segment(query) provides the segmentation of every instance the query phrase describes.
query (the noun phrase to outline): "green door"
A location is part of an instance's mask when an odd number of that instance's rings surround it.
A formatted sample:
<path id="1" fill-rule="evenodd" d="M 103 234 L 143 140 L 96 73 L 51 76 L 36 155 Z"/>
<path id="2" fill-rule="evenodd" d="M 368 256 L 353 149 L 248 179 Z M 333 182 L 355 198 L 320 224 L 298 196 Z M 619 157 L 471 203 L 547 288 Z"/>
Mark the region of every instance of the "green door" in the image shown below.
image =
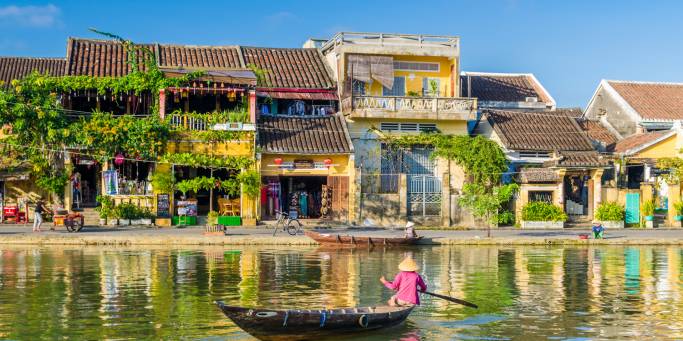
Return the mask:
<path id="1" fill-rule="evenodd" d="M 639 214 L 640 198 L 639 200 L 640 194 L 638 193 L 626 193 L 625 218 L 625 224 L 638 224 L 640 221 L 640 212 Z"/>

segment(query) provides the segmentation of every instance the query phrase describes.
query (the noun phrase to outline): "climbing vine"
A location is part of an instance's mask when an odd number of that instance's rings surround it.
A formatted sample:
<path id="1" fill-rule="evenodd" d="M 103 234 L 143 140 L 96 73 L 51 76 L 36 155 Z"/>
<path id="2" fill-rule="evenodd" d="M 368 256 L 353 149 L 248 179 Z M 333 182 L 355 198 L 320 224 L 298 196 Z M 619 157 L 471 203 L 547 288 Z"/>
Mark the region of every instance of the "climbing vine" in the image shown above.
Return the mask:
<path id="1" fill-rule="evenodd" d="M 245 156 L 217 156 L 204 154 L 184 153 L 167 153 L 159 158 L 160 161 L 179 165 L 194 167 L 217 168 L 223 168 L 239 170 L 249 168 L 253 165 L 254 161 L 252 158 Z"/>

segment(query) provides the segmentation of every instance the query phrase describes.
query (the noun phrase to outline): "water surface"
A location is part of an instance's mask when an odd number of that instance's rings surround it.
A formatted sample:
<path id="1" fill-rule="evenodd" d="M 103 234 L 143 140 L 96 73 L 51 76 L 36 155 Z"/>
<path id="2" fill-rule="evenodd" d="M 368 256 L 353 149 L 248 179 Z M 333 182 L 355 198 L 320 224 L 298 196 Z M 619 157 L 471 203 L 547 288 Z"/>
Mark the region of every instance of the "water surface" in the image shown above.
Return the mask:
<path id="1" fill-rule="evenodd" d="M 377 279 L 383 274 L 391 279 L 406 251 L 376 250 L 320 250 L 313 248 L 280 248 L 264 247 L 185 249 L 57 248 L 14 247 L 0 246 L 0 339 L 170 339 L 247 340 L 252 339 L 224 317 L 212 303 L 219 298 L 232 305 L 295 308 L 342 307 L 379 304 L 392 295 Z M 482 340 L 543 339 L 557 340 L 604 339 L 683 339 L 683 289 L 681 285 L 682 249 L 677 247 L 590 247 L 578 248 L 449 246 L 416 248 L 411 252 L 420 265 L 430 290 L 472 301 L 481 307 L 477 310 L 426 297 L 404 325 L 384 332 L 359 335 L 356 340 Z"/>

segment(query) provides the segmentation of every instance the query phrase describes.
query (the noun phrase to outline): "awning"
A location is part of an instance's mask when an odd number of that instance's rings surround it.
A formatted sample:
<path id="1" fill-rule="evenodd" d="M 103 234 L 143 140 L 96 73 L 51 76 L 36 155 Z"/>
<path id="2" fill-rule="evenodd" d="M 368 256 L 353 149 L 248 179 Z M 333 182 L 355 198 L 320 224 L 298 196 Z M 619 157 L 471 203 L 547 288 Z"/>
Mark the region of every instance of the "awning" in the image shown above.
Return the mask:
<path id="1" fill-rule="evenodd" d="M 15 170 L 13 171 L 0 171 L 0 180 L 3 181 L 22 181 L 29 180 L 30 178 L 30 171 L 26 170 Z"/>
<path id="2" fill-rule="evenodd" d="M 258 89 L 257 95 L 263 97 L 267 97 L 283 99 L 312 100 L 328 100 L 335 101 L 339 99 L 336 93 L 332 91 L 314 92 L 305 92 L 285 91 Z"/>
<path id="3" fill-rule="evenodd" d="M 209 70 L 198 68 L 191 69 L 181 68 L 159 68 L 167 77 L 180 77 L 192 72 L 202 71 L 206 74 L 198 79 L 204 81 L 220 82 L 234 84 L 243 84 L 255 86 L 257 81 L 255 74 L 251 70 L 229 69 L 209 69 Z"/>
<path id="4" fill-rule="evenodd" d="M 371 79 L 378 81 L 381 85 L 389 89 L 393 88 L 394 77 L 393 56 L 364 55 L 350 54 L 348 60 L 347 73 L 351 78 L 365 82 L 370 82 Z"/>

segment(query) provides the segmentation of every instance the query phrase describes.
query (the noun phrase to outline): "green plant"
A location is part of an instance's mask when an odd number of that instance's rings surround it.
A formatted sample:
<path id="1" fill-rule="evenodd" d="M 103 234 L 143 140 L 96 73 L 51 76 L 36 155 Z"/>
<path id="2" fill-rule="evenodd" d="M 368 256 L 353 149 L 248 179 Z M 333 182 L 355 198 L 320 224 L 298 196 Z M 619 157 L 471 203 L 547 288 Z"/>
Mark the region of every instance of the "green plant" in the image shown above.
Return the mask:
<path id="1" fill-rule="evenodd" d="M 209 225 L 213 225 L 217 224 L 218 216 L 219 216 L 218 212 L 214 211 L 210 211 L 207 215 L 207 224 Z"/>
<path id="2" fill-rule="evenodd" d="M 139 208 L 135 205 L 131 203 L 121 203 L 115 207 L 114 211 L 116 217 L 122 219 L 126 220 L 131 219 L 136 219 L 140 218 L 140 212 Z"/>
<path id="3" fill-rule="evenodd" d="M 151 180 L 153 188 L 156 191 L 164 193 L 168 193 L 172 192 L 174 188 L 175 180 L 174 176 L 169 172 L 155 171 L 152 175 Z"/>
<path id="4" fill-rule="evenodd" d="M 673 204 L 674 209 L 676 213 L 676 215 L 681 216 L 683 216 L 683 201 L 678 201 Z"/>
<path id="5" fill-rule="evenodd" d="M 420 93 L 417 91 L 411 90 L 407 92 L 407 96 L 412 97 L 420 97 Z"/>
<path id="6" fill-rule="evenodd" d="M 485 219 L 489 225 L 499 223 L 501 220 L 506 221 L 510 220 L 508 213 L 512 213 L 503 209 L 502 206 L 510 200 L 519 187 L 517 184 L 511 184 L 495 187 L 489 192 L 485 186 L 480 184 L 470 183 L 463 186 L 462 194 L 459 200 L 459 204 L 471 210 L 474 216 Z"/>
<path id="7" fill-rule="evenodd" d="M 615 202 L 602 202 L 598 207 L 596 211 L 595 218 L 600 221 L 623 221 L 625 216 L 625 210 L 623 206 Z"/>
<path id="8" fill-rule="evenodd" d="M 439 86 L 437 82 L 438 81 L 431 79 L 433 80 L 429 80 L 429 89 L 428 91 L 430 95 L 435 97 L 438 96 L 439 92 Z"/>
<path id="9" fill-rule="evenodd" d="M 255 170 L 248 170 L 240 173 L 237 177 L 237 181 L 242 184 L 242 189 L 245 194 L 250 198 L 256 198 L 260 194 L 261 184 L 261 180 L 259 172 Z"/>
<path id="10" fill-rule="evenodd" d="M 184 166 L 197 167 L 213 168 L 242 169 L 251 167 L 254 162 L 253 158 L 245 156 L 217 156 L 204 154 L 184 153 L 167 153 L 159 158 L 160 161 Z"/>
<path id="11" fill-rule="evenodd" d="M 94 209 L 99 213 L 100 219 L 115 218 L 114 207 L 114 202 L 110 197 L 106 196 L 98 195 L 95 200 L 101 205 Z"/>
<path id="12" fill-rule="evenodd" d="M 256 77 L 258 86 L 263 86 L 268 87 L 270 86 L 270 82 L 268 80 L 267 75 L 269 71 L 265 69 L 263 69 L 252 63 L 250 63 L 246 66 L 253 72 Z"/>
<path id="13" fill-rule="evenodd" d="M 644 201 L 641 206 L 641 211 L 643 216 L 653 216 L 655 212 L 655 204 L 654 200 L 647 200 L 649 201 Z"/>
<path id="14" fill-rule="evenodd" d="M 567 220 L 567 216 L 559 206 L 554 205 L 550 203 L 542 202 L 528 202 L 522 209 L 522 220 L 527 221 L 563 221 L 563 222 Z"/>

